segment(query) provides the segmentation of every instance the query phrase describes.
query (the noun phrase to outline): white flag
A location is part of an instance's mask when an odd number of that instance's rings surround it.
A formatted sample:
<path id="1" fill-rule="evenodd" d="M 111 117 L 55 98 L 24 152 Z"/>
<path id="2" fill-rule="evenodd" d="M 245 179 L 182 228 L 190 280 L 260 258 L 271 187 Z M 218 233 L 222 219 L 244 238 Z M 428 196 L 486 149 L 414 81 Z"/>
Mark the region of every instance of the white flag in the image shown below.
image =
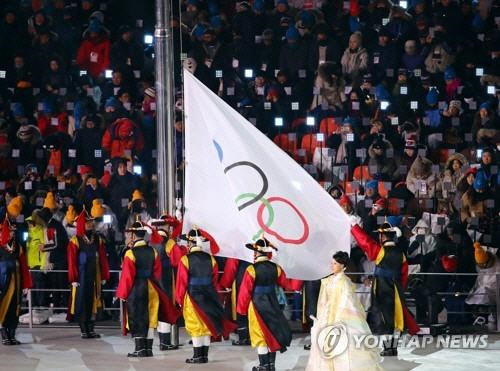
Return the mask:
<path id="1" fill-rule="evenodd" d="M 206 87 L 189 72 L 184 72 L 186 128 L 185 152 L 186 168 L 184 229 L 188 230 L 194 224 L 211 234 L 221 247 L 219 255 L 253 261 L 253 252 L 245 248 L 245 244 L 254 241 L 263 234 L 278 247 L 272 259 L 282 266 L 289 277 L 308 280 L 318 279 L 330 273 L 330 263 L 334 252 L 350 250 L 350 223 L 348 217 L 334 199 L 297 163 L 242 116 Z"/>

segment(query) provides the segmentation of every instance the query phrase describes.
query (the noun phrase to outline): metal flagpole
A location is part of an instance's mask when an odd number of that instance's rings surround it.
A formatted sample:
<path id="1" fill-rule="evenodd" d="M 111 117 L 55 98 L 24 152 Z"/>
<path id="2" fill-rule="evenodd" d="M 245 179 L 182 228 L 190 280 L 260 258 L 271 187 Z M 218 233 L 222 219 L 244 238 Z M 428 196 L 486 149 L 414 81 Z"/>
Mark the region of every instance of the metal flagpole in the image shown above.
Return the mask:
<path id="1" fill-rule="evenodd" d="M 171 0 L 155 0 L 156 21 L 155 32 L 155 62 L 156 84 L 156 122 L 157 144 L 158 210 L 159 213 L 167 212 L 170 215 L 174 215 L 175 209 L 175 193 L 176 171 L 175 153 L 174 132 L 174 77 L 173 38 L 172 31 L 168 24 L 171 11 Z M 172 343 L 178 346 L 178 331 L 177 326 L 172 326 Z"/>

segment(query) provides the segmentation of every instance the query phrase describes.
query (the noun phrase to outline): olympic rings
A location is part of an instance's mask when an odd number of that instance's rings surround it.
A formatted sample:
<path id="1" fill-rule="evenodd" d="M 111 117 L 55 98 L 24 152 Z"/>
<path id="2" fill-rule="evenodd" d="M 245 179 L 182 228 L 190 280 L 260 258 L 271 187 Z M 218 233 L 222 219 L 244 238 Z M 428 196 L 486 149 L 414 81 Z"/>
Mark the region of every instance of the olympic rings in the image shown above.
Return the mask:
<path id="1" fill-rule="evenodd" d="M 291 239 L 285 238 L 276 232 L 270 229 L 263 221 L 263 213 L 265 205 L 261 204 L 258 210 L 257 214 L 257 218 L 259 225 L 264 231 L 264 232 L 276 237 L 280 241 L 285 243 L 296 244 L 302 244 L 308 239 L 309 235 L 309 227 L 307 221 L 301 212 L 297 208 L 293 203 L 286 199 L 281 197 L 271 197 L 266 200 L 270 203 L 274 201 L 280 201 L 285 203 L 289 205 L 297 214 L 303 223 L 304 229 L 303 235 L 298 239 Z"/>
<path id="2" fill-rule="evenodd" d="M 267 222 L 265 223 L 267 227 L 271 226 L 274 220 L 274 210 L 266 198 L 261 198 L 260 200 L 265 206 L 269 213 Z M 252 197 L 252 198 L 256 196 L 256 194 L 250 193 L 245 193 L 238 196 L 235 201 L 236 205 L 241 199 Z M 261 235 L 263 231 L 262 229 L 258 229 L 260 230 L 253 236 L 252 240 L 257 240 Z"/>
<path id="3" fill-rule="evenodd" d="M 258 172 L 261 177 L 263 181 L 263 185 L 261 191 L 253 198 L 240 206 L 238 206 L 238 210 L 240 211 L 249 206 L 253 204 L 263 198 L 268 189 L 269 183 L 268 185 L 268 180 L 264 172 L 256 165 L 250 162 L 246 161 L 239 161 L 241 162 L 236 162 L 228 166 L 223 170 L 226 175 L 228 171 L 236 167 L 241 166 L 248 166 L 254 169 Z"/>

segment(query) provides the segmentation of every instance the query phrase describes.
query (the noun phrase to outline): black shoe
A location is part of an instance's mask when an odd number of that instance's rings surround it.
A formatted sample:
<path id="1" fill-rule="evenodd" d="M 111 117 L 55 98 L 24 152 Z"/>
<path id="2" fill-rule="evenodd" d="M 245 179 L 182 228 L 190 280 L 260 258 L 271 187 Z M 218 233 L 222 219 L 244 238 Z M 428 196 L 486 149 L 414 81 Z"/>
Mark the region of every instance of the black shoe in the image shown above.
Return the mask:
<path id="1" fill-rule="evenodd" d="M 159 350 L 162 351 L 173 350 L 178 349 L 178 345 L 172 345 L 171 342 L 171 333 L 158 333 L 159 337 Z"/>
<path id="2" fill-rule="evenodd" d="M 20 345 L 21 343 L 16 339 L 15 338 L 15 334 L 16 330 L 14 329 L 12 329 L 6 328 L 6 335 L 7 339 L 4 345 Z"/>
<path id="3" fill-rule="evenodd" d="M 307 351 L 311 350 L 311 344 L 307 344 L 305 345 L 304 346 L 304 350 L 309 350 Z"/>
<path id="4" fill-rule="evenodd" d="M 247 339 L 241 339 L 241 338 L 237 340 L 233 340 L 232 343 L 233 346 L 248 346 L 250 345 L 250 341 L 247 337 Z"/>
<path id="5" fill-rule="evenodd" d="M 9 337 L 6 328 L 2 328 L 0 332 L 1 332 L 2 342 L 3 345 L 11 345 L 9 344 L 10 342 Z"/>
<path id="6" fill-rule="evenodd" d="M 146 357 L 153 357 L 152 347 L 153 345 L 153 339 L 148 339 L 150 338 L 146 339 L 146 349 L 147 353 Z"/>
<path id="7" fill-rule="evenodd" d="M 88 338 L 91 339 L 101 338 L 101 335 L 96 333 L 94 329 L 94 324 L 89 324 L 87 327 L 88 334 Z"/>
<path id="8" fill-rule="evenodd" d="M 203 347 L 193 347 L 193 357 L 188 359 L 186 359 L 186 363 L 191 364 L 197 364 L 206 363 L 203 354 Z"/>
<path id="9" fill-rule="evenodd" d="M 127 357 L 147 357 L 146 340 L 146 338 L 134 338 L 135 342 L 135 348 L 134 352 L 130 353 L 128 353 Z"/>
<path id="10" fill-rule="evenodd" d="M 387 348 L 380 352 L 380 356 L 384 357 L 391 356 L 396 356 L 398 355 L 397 348 Z"/>
<path id="11" fill-rule="evenodd" d="M 89 333 L 85 332 L 83 333 L 81 333 L 81 338 L 84 339 L 89 339 L 91 338 Z"/>
<path id="12" fill-rule="evenodd" d="M 268 371 L 269 362 L 270 358 L 270 354 L 268 353 L 263 355 L 261 354 L 258 355 L 259 359 L 259 366 L 254 366 L 252 369 L 252 371 Z"/>

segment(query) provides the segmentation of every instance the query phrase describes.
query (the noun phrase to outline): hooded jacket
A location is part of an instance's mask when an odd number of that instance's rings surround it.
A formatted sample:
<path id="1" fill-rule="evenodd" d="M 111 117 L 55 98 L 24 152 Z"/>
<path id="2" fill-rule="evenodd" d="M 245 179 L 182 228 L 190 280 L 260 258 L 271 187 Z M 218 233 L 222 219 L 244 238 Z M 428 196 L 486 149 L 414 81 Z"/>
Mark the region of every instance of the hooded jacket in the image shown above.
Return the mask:
<path id="1" fill-rule="evenodd" d="M 406 180 L 407 187 L 417 198 L 434 198 L 438 181 L 437 176 L 432 171 L 432 167 L 433 163 L 428 159 L 417 155 L 417 157 L 410 168 Z"/>
<path id="2" fill-rule="evenodd" d="M 455 153 L 450 156 L 446 162 L 444 171 L 439 183 L 438 187 L 441 192 L 442 198 L 446 199 L 450 199 L 457 191 L 457 186 L 460 180 L 465 173 L 464 168 L 468 167 L 469 164 L 465 156 L 460 153 Z M 452 165 L 455 160 L 458 160 L 461 164 L 461 168 L 457 171 L 453 171 Z"/>

